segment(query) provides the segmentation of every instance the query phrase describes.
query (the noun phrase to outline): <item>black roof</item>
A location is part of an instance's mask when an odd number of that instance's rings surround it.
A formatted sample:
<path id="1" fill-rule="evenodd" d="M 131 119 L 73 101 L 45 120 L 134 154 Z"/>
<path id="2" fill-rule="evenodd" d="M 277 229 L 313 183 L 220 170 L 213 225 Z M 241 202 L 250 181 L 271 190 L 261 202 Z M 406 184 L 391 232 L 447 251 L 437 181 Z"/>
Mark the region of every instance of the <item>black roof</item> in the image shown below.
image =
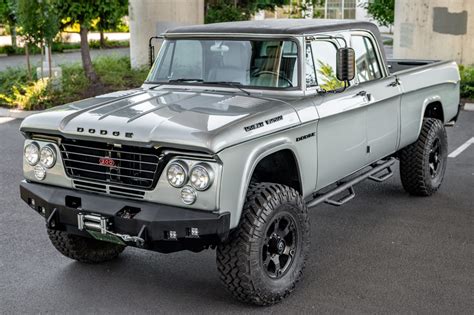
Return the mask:
<path id="1" fill-rule="evenodd" d="M 313 19 L 270 19 L 272 20 L 249 21 L 233 22 L 209 24 L 202 25 L 184 26 L 171 29 L 166 32 L 167 34 L 188 33 L 231 33 L 260 34 L 270 34 L 297 35 L 326 32 L 348 29 L 355 29 L 368 30 L 378 36 L 379 32 L 375 24 L 369 22 L 349 20 Z"/>

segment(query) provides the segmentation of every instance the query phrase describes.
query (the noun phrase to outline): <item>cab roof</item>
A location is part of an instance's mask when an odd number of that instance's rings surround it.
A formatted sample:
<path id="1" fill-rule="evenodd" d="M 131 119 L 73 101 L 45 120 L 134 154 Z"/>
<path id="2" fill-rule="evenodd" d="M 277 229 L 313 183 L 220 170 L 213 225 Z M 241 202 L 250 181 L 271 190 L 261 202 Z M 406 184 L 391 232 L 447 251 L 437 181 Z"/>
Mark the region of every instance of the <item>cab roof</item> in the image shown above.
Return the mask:
<path id="1" fill-rule="evenodd" d="M 168 30 L 165 34 L 210 34 L 217 33 L 221 34 L 225 33 L 232 34 L 265 34 L 300 35 L 311 34 L 353 29 L 370 31 L 377 37 L 379 33 L 377 26 L 373 23 L 361 21 L 349 20 L 315 19 L 272 19 L 270 20 L 231 22 L 188 26 L 182 26 Z"/>

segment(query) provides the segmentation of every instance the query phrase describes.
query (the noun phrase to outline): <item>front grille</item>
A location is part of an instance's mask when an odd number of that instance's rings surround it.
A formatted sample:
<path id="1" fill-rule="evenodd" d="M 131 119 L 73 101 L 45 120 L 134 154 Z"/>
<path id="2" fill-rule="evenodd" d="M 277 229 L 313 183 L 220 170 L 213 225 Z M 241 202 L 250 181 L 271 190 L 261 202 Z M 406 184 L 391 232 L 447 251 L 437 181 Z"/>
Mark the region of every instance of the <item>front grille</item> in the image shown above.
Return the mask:
<path id="1" fill-rule="evenodd" d="M 153 148 L 145 148 L 132 146 L 118 145 L 104 143 L 91 141 L 64 139 L 60 145 L 62 157 L 67 175 L 75 179 L 84 180 L 111 185 L 149 190 L 153 189 L 162 170 L 162 163 L 157 150 Z M 91 190 L 95 189 L 98 192 L 104 192 L 105 187 L 98 185 L 88 185 L 87 189 Z M 111 190 L 106 193 L 121 195 L 128 194 L 127 190 L 121 192 L 119 187 L 114 191 Z"/>
<path id="2" fill-rule="evenodd" d="M 82 181 L 74 180 L 73 182 L 76 189 L 92 192 L 99 193 L 109 194 L 128 198 L 143 199 L 145 195 L 145 191 L 113 186 L 102 184 L 86 182 Z"/>

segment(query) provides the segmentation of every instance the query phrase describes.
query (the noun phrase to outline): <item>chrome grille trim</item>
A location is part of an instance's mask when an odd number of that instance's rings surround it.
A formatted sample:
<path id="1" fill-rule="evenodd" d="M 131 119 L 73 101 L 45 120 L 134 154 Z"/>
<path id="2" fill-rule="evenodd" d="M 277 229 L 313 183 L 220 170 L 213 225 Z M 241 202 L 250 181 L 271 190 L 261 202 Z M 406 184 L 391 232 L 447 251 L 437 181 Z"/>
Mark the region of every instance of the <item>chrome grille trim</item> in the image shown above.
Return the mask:
<path id="1" fill-rule="evenodd" d="M 108 188 L 114 186 L 121 187 L 126 190 L 114 190 L 113 195 L 122 195 L 129 196 L 129 189 L 152 190 L 156 184 L 158 178 L 161 174 L 163 166 L 162 155 L 159 155 L 158 149 L 138 147 L 123 145 L 116 145 L 99 142 L 91 141 L 67 139 L 63 139 L 59 145 L 64 166 L 67 175 L 75 180 L 92 182 L 98 184 L 94 186 L 88 183 L 84 187 L 84 183 L 77 183 L 78 188 L 113 194 Z M 138 194 L 144 196 L 139 191 L 132 191 L 131 194 L 134 198 Z M 104 159 L 112 164 L 104 164 Z"/>
<path id="2" fill-rule="evenodd" d="M 112 186 L 103 184 L 99 184 L 81 181 L 74 180 L 73 182 L 76 189 L 91 192 L 118 196 L 135 199 L 144 199 L 145 191 L 125 188 Z"/>

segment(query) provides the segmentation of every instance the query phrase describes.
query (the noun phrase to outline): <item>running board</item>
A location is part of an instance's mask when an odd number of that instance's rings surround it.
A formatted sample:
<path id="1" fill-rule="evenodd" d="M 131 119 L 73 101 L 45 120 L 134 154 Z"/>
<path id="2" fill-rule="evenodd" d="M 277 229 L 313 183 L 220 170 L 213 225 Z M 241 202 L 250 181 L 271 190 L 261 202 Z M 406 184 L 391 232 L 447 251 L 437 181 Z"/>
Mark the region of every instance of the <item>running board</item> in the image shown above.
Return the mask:
<path id="1" fill-rule="evenodd" d="M 366 179 L 370 179 L 377 182 L 382 182 L 388 179 L 393 176 L 393 172 L 391 168 L 395 162 L 397 160 L 393 157 L 387 160 L 382 160 L 382 163 L 376 164 L 373 167 L 373 168 L 366 172 L 349 181 L 338 186 L 334 189 L 328 192 L 321 195 L 318 195 L 312 200 L 307 203 L 307 207 L 312 207 L 317 205 L 321 203 L 327 203 L 336 206 L 340 206 L 352 200 L 355 196 L 355 192 L 353 186 Z M 342 193 L 347 190 L 349 194 L 341 199 L 337 200 L 331 198 Z M 385 170 L 387 172 L 382 175 L 376 176 Z"/>

